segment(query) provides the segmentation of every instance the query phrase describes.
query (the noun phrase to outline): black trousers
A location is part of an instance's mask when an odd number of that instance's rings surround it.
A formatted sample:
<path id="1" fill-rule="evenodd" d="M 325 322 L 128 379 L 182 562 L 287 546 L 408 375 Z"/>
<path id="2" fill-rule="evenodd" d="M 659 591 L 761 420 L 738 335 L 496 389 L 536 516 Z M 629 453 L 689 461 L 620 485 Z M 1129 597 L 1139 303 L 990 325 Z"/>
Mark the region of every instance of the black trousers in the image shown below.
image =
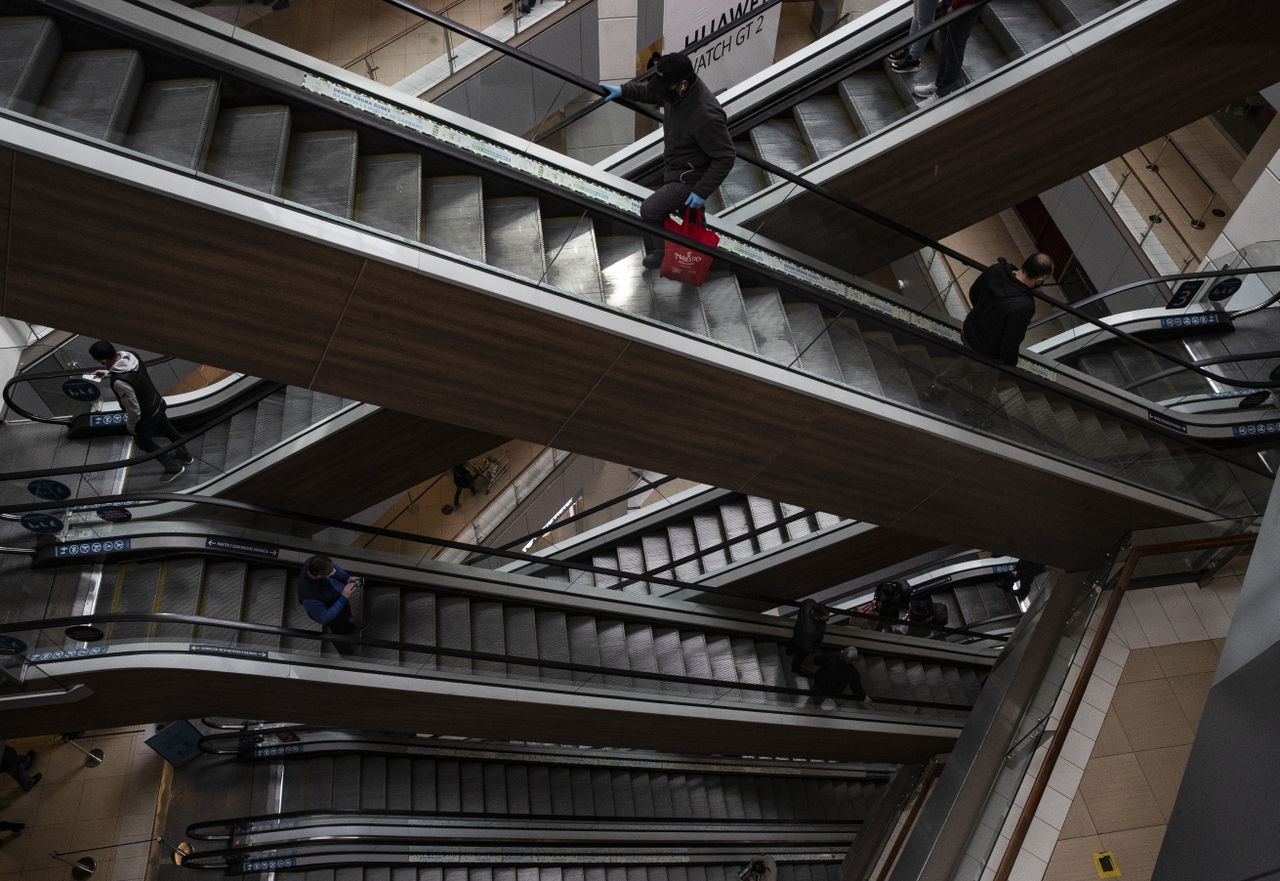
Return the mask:
<path id="1" fill-rule="evenodd" d="M 677 181 L 664 184 L 643 201 L 640 210 L 641 219 L 661 229 L 665 219 L 682 208 L 689 195 L 693 192 L 692 187 L 682 182 Z M 659 237 L 645 234 L 646 251 L 652 252 L 662 247 Z"/>
<path id="2" fill-rule="evenodd" d="M 356 627 L 351 617 L 338 617 L 324 626 L 325 632 L 340 635 L 348 635 L 356 632 Z M 336 642 L 331 643 L 341 657 L 352 657 L 356 652 L 356 647 L 347 643 Z"/>
<path id="3" fill-rule="evenodd" d="M 134 440 L 138 448 L 146 452 L 153 452 L 161 447 L 155 440 L 157 435 L 164 437 L 171 441 L 177 441 L 181 435 L 162 409 L 153 417 L 140 419 L 135 427 Z M 191 458 L 185 447 L 179 446 L 159 456 L 158 460 L 167 472 L 179 471 L 180 466 L 179 459 L 187 460 Z"/>
<path id="4" fill-rule="evenodd" d="M 942 28 L 939 33 L 940 62 L 936 82 L 938 97 L 942 97 L 954 91 L 960 87 L 962 75 L 962 65 L 965 51 L 977 13 L 971 13 L 962 16 L 956 21 Z"/>

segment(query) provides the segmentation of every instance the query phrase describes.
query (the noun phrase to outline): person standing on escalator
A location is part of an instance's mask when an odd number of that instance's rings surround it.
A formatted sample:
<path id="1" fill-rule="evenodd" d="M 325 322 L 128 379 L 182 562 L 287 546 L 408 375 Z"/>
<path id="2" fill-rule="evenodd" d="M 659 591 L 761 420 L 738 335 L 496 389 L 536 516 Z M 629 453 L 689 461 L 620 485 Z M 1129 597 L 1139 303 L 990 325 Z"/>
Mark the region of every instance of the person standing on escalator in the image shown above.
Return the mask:
<path id="1" fill-rule="evenodd" d="M 333 562 L 329 557 L 319 555 L 308 558 L 297 580 L 297 599 L 312 620 L 322 625 L 324 632 L 342 635 L 353 634 L 360 629 L 354 622 L 351 607 L 351 597 L 363 583 L 363 579 L 354 577 Z M 342 642 L 333 642 L 333 646 L 342 657 L 349 657 L 355 654 L 355 646 Z"/>
<path id="2" fill-rule="evenodd" d="M 167 417 L 165 401 L 153 382 L 145 365 L 134 353 L 119 350 L 109 341 L 97 340 L 89 348 L 90 355 L 104 367 L 94 372 L 99 378 L 105 378 L 125 413 L 127 429 L 131 433 L 138 448 L 146 452 L 154 452 L 160 448 L 155 439 L 158 434 L 173 442 L 181 440 L 181 434 Z M 184 446 L 177 445 L 157 457 L 164 470 L 163 483 L 169 483 L 178 478 L 194 460 Z"/>
<path id="3" fill-rule="evenodd" d="M 812 599 L 805 599 L 799 605 L 791 637 L 785 647 L 786 653 L 792 657 L 791 670 L 798 676 L 809 676 L 808 660 L 821 650 L 831 612 Z"/>
<path id="4" fill-rule="evenodd" d="M 663 184 L 641 203 L 640 215 L 645 222 L 661 227 L 667 217 L 681 208 L 702 209 L 730 172 L 736 159 L 736 150 L 728 128 L 726 114 L 707 85 L 698 78 L 688 57 L 678 52 L 659 57 L 653 74 L 644 82 L 629 82 L 620 87 L 601 84 L 607 93 L 606 101 L 624 98 L 629 101 L 661 105 L 663 113 Z M 645 268 L 653 269 L 661 266 L 663 251 L 655 237 L 646 235 Z"/>

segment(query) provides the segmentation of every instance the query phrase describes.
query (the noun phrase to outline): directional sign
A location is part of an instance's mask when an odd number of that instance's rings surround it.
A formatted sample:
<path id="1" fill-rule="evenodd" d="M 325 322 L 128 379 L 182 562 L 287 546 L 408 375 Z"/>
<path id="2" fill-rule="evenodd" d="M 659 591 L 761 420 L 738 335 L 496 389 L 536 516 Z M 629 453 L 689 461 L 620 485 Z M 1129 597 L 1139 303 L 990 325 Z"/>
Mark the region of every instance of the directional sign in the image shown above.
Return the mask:
<path id="1" fill-rule="evenodd" d="M 20 519 L 21 526 L 32 532 L 46 534 L 54 534 L 60 532 L 63 527 L 63 521 L 52 515 L 44 513 L 34 512 L 25 514 Z"/>
<path id="2" fill-rule="evenodd" d="M 73 400 L 84 402 L 91 402 L 99 399 L 101 394 L 98 385 L 82 378 L 72 378 L 65 380 L 62 386 L 63 393 Z"/>
<path id="3" fill-rule="evenodd" d="M 28 484 L 28 490 L 38 498 L 53 501 L 60 501 L 70 497 L 71 491 L 67 485 L 59 481 L 50 479 L 35 479 Z"/>

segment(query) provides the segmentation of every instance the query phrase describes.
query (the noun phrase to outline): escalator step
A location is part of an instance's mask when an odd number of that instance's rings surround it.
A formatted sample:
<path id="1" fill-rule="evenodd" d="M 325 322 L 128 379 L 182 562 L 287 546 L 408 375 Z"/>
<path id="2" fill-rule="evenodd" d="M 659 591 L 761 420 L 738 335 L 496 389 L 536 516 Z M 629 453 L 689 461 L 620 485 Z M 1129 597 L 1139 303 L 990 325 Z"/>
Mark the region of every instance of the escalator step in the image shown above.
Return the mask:
<path id="1" fill-rule="evenodd" d="M 140 54 L 134 50 L 111 49 L 64 53 L 60 58 L 45 89 L 35 115 L 39 119 L 93 138 L 116 143 L 123 143 L 143 82 L 143 66 Z"/>
<path id="2" fill-rule="evenodd" d="M 291 575 L 286 590 L 284 617 L 284 626 L 289 628 L 310 631 L 319 631 L 320 627 L 308 616 L 303 606 L 297 601 L 296 590 L 296 575 Z M 282 650 L 298 654 L 315 655 L 321 652 L 321 643 L 313 639 L 285 637 L 282 641 Z"/>
<path id="3" fill-rule="evenodd" d="M 284 194 L 287 199 L 333 216 L 350 219 L 353 213 L 358 146 L 357 133 L 348 129 L 295 134 L 292 138 L 286 170 Z"/>
<path id="4" fill-rule="evenodd" d="M 643 572 L 645 568 L 644 553 L 640 544 L 621 544 L 616 547 L 617 561 L 618 568 L 624 572 L 638 574 Z M 648 589 L 643 581 L 631 581 L 629 579 L 622 582 L 622 590 L 627 593 L 642 594 L 649 594 Z"/>
<path id="5" fill-rule="evenodd" d="M 966 620 L 962 613 L 953 591 L 940 591 L 930 594 L 931 601 L 942 603 L 948 610 L 948 627 L 964 628 Z"/>
<path id="6" fill-rule="evenodd" d="M 797 349 L 778 290 L 771 288 L 749 288 L 741 290 L 748 324 L 751 329 L 757 354 L 773 362 L 789 366 L 797 359 Z"/>
<path id="7" fill-rule="evenodd" d="M 365 756 L 361 758 L 360 775 L 360 810 L 385 810 L 387 806 L 387 758 L 382 756 Z"/>
<path id="8" fill-rule="evenodd" d="M 779 516 L 776 504 L 771 500 L 753 496 L 746 496 L 753 528 L 759 530 L 756 536 L 756 540 L 762 552 L 783 545 L 786 540 L 781 529 L 776 527 Z"/>
<path id="9" fill-rule="evenodd" d="M 612 818 L 618 816 L 613 796 L 612 778 L 610 769 L 604 768 L 595 768 L 590 770 L 592 800 L 596 816 L 604 818 Z"/>
<path id="10" fill-rule="evenodd" d="M 245 607 L 242 620 L 251 623 L 278 626 L 283 624 L 286 574 L 284 570 L 270 569 L 255 569 L 250 572 L 245 592 Z M 239 644 L 262 648 L 273 649 L 279 648 L 279 637 L 267 634 L 243 632 L 239 634 Z"/>
<path id="11" fill-rule="evenodd" d="M 357 755 L 343 755 L 333 758 L 332 796 L 332 809 L 338 811 L 353 811 L 359 809 L 361 786 L 361 757 Z"/>
<path id="12" fill-rule="evenodd" d="M 504 640 L 508 653 L 516 657 L 531 658 L 539 658 L 535 614 L 533 608 L 521 606 L 508 606 L 503 613 L 505 631 Z M 511 674 L 527 680 L 537 682 L 541 677 L 540 668 L 527 665 L 508 665 Z"/>
<path id="13" fill-rule="evenodd" d="M 819 529 L 828 529 L 837 526 L 847 522 L 844 518 L 831 514 L 825 512 L 815 511 L 814 516 Z"/>
<path id="14" fill-rule="evenodd" d="M 667 527 L 667 540 L 671 547 L 672 560 L 684 560 L 674 568 L 674 576 L 677 580 L 690 581 L 698 579 L 703 571 L 701 560 L 697 553 L 697 544 L 692 521 L 687 521 L 672 524 Z"/>
<path id="15" fill-rule="evenodd" d="M 570 770 L 570 789 L 574 814 L 580 816 L 595 816 L 596 814 L 590 770 L 586 768 L 575 767 Z"/>
<path id="16" fill-rule="evenodd" d="M 242 410 L 233 415 L 229 423 L 228 436 L 224 461 L 224 468 L 233 467 L 245 461 L 254 454 L 254 431 L 257 419 L 257 410 L 264 403 L 260 401 L 257 405 Z"/>
<path id="17" fill-rule="evenodd" d="M 461 768 L 459 762 L 451 760 L 441 760 L 436 762 L 435 770 L 436 782 L 436 798 L 437 810 L 443 812 L 456 812 L 461 810 L 462 803 L 461 782 Z"/>
<path id="18" fill-rule="evenodd" d="M 798 172 L 812 163 L 812 159 L 796 126 L 790 119 L 776 118 L 755 125 L 750 131 L 751 142 L 757 155 L 762 159 L 793 173 Z M 781 182 L 781 178 L 769 172 L 769 179 L 774 183 Z"/>
<path id="19" fill-rule="evenodd" d="M 468 598 L 448 595 L 437 595 L 437 645 L 447 649 L 471 650 L 471 633 L 470 606 Z M 467 658 L 442 655 L 438 661 L 440 670 L 468 673 L 472 671 L 471 660 Z"/>
<path id="20" fill-rule="evenodd" d="M 735 275 L 712 274 L 699 291 L 702 304 L 702 311 L 706 319 L 708 332 L 711 338 L 722 344 L 751 353 L 755 352 L 754 339 L 747 320 L 741 292 Z"/>
<path id="21" fill-rule="evenodd" d="M 665 578 L 674 578 L 673 571 L 668 566 L 672 558 L 667 536 L 665 532 L 653 532 L 641 536 L 641 546 L 645 570 Z M 653 592 L 647 588 L 645 592 Z"/>
<path id="22" fill-rule="evenodd" d="M 975 83 L 1002 67 L 1014 57 L 1005 47 L 997 36 L 990 31 L 983 21 L 980 20 L 973 25 L 962 60 L 962 70 L 967 83 Z"/>
<path id="23" fill-rule="evenodd" d="M 255 457 L 281 442 L 284 436 L 285 408 L 285 392 L 278 391 L 259 402 L 256 408 L 252 452 Z"/>
<path id="24" fill-rule="evenodd" d="M 816 304 L 801 302 L 786 302 L 784 306 L 793 337 L 799 350 L 799 365 L 804 371 L 838 382 L 843 382 L 843 376 L 831 340 L 826 331 L 827 318 Z"/>
<path id="25" fill-rule="evenodd" d="M 1061 30 L 1038 0 L 994 0 L 983 10 L 985 19 L 993 33 L 1009 52 L 1018 55 L 1025 55 L 1035 51 L 1045 44 L 1061 36 Z"/>
<path id="26" fill-rule="evenodd" d="M 1112 11 L 1120 4 L 1121 0 L 1059 0 L 1066 11 L 1080 24 L 1084 24 Z"/>
<path id="27" fill-rule="evenodd" d="M 198 454 L 191 443 L 187 443 L 187 448 L 197 460 L 197 481 L 202 483 L 219 475 L 226 466 L 227 446 L 230 424 L 230 420 L 225 420 L 206 431 L 200 438 L 200 448 Z"/>
<path id="28" fill-rule="evenodd" d="M 0 106 L 18 113 L 30 116 L 34 114 L 39 100 L 58 61 L 61 50 L 61 42 L 58 30 L 52 18 L 24 16 L 0 18 Z"/>
<path id="29" fill-rule="evenodd" d="M 844 149 L 858 139 L 858 133 L 839 97 L 834 95 L 821 95 L 799 102 L 793 109 L 793 115 L 798 129 L 807 147 L 809 154 L 816 160 L 821 160 Z"/>
<path id="30" fill-rule="evenodd" d="M 764 683 L 755 641 L 748 637 L 732 637 L 730 643 L 738 681 L 758 685 Z M 746 699 L 752 701 L 761 701 L 765 700 L 763 692 L 752 691 L 743 694 Z"/>
<path id="31" fill-rule="evenodd" d="M 403 615 L 401 627 L 402 638 L 405 642 L 418 645 L 436 645 L 436 598 L 434 594 L 424 591 L 406 591 L 402 598 L 402 611 Z M 403 659 L 409 663 L 428 670 L 436 668 L 439 658 L 436 654 L 414 653 Z"/>
<path id="32" fill-rule="evenodd" d="M 733 541 L 728 550 L 730 558 L 735 562 L 749 558 L 755 554 L 754 544 L 749 537 L 743 538 L 750 530 L 750 523 L 746 500 L 741 497 L 722 502 L 719 506 L 719 513 L 723 531 L 727 540 Z"/>
<path id="33" fill-rule="evenodd" d="M 733 208 L 766 187 L 766 180 L 764 172 L 752 163 L 740 159 L 736 161 L 729 174 L 709 201 L 708 207 L 714 212 L 720 213 Z M 756 154 L 752 143 L 739 141 L 736 145 L 741 154 L 747 157 L 755 158 Z"/>
<path id="34" fill-rule="evenodd" d="M 421 239 L 422 228 L 423 182 L 422 157 L 415 153 L 396 153 L 359 157 L 357 183 L 354 200 L 354 219 L 359 223 L 414 241 Z"/>
<path id="35" fill-rule="evenodd" d="M 413 809 L 412 798 L 412 760 L 406 757 L 389 757 L 387 764 L 387 809 L 395 811 L 409 811 Z"/>
<path id="36" fill-rule="evenodd" d="M 423 230 L 423 242 L 431 247 L 478 262 L 486 262 L 485 221 L 481 178 L 477 176 L 430 177 L 425 184 L 426 215 Z"/>
<path id="37" fill-rule="evenodd" d="M 145 84 L 125 144 L 128 148 L 186 168 L 198 169 L 203 167 L 217 116 L 219 91 L 216 79 L 197 78 L 154 82 Z"/>
<path id="38" fill-rule="evenodd" d="M 653 647 L 658 671 L 665 674 L 679 676 L 687 676 L 679 631 L 670 627 L 655 627 L 653 631 Z M 668 687 L 672 692 L 688 694 L 688 686 L 670 683 Z"/>
<path id="39" fill-rule="evenodd" d="M 378 867 L 371 866 L 364 869 L 362 875 L 363 881 L 392 881 L 391 877 L 392 869 L 386 866 Z"/>
<path id="40" fill-rule="evenodd" d="M 918 403 L 917 395 L 892 333 L 849 319 L 848 324 L 856 324 L 861 330 L 861 338 L 874 366 L 877 380 L 884 394 L 888 399 L 914 405 Z"/>
<path id="41" fill-rule="evenodd" d="M 976 589 L 971 586 L 956 587 L 952 594 L 958 606 L 963 624 L 960 626 L 969 626 L 986 619 L 985 605 Z"/>
<path id="42" fill-rule="evenodd" d="M 651 287 L 654 317 L 663 324 L 679 328 L 701 337 L 709 336 L 708 323 L 702 307 L 702 299 L 699 288 L 663 278 L 656 270 L 646 273 L 646 280 Z M 716 279 L 708 279 L 705 286 L 719 286 L 725 288 L 736 288 L 736 281 L 719 275 Z"/>
<path id="43" fill-rule="evenodd" d="M 200 616 L 229 620 L 240 620 L 248 569 L 244 563 L 217 560 L 208 562 L 199 611 Z M 228 632 L 217 628 L 199 627 L 197 631 L 197 638 L 228 639 Z"/>
<path id="44" fill-rule="evenodd" d="M 591 565 L 603 569 L 616 570 L 620 568 L 616 552 L 606 550 L 592 555 Z M 597 572 L 594 576 L 595 585 L 600 588 L 611 589 L 616 587 L 619 583 L 619 577 L 613 574 Z"/>
<path id="45" fill-rule="evenodd" d="M 552 814 L 552 803 L 550 769 L 544 765 L 529 765 L 528 770 L 528 785 L 530 813 L 544 816 Z"/>
<path id="46" fill-rule="evenodd" d="M 590 218 L 583 216 L 544 219 L 543 232 L 545 237 L 547 270 L 546 281 L 550 284 L 594 302 L 604 302 L 604 282 L 602 277 L 593 223 Z"/>
<path id="47" fill-rule="evenodd" d="M 483 808 L 487 813 L 505 814 L 509 812 L 510 808 L 507 796 L 506 774 L 503 765 L 487 764 L 484 767 L 484 793 Z"/>
<path id="48" fill-rule="evenodd" d="M 651 673 L 658 672 L 658 664 L 655 650 L 653 629 L 647 624 L 627 623 L 624 627 L 628 669 Z M 642 680 L 641 687 L 647 690 L 657 690 L 661 686 L 653 680 Z"/>
<path id="49" fill-rule="evenodd" d="M 632 784 L 632 776 L 626 769 L 610 769 L 608 773 L 615 816 L 622 817 L 633 817 L 637 816 L 634 798 L 634 788 Z"/>
<path id="50" fill-rule="evenodd" d="M 290 109 L 280 104 L 222 110 L 215 128 L 206 168 L 209 174 L 248 188 L 273 195 L 280 195 L 284 184 L 285 161 L 288 152 L 291 122 Z"/>
<path id="51" fill-rule="evenodd" d="M 485 200 L 484 217 L 487 263 L 526 279 L 541 280 L 546 270 L 546 250 L 543 240 L 539 201 L 532 197 L 507 197 Z"/>
<path id="52" fill-rule="evenodd" d="M 569 768 L 561 766 L 554 766 L 548 769 L 551 813 L 560 816 L 571 816 L 573 812 L 572 776 Z"/>
<path id="53" fill-rule="evenodd" d="M 468 813 L 483 813 L 486 808 L 485 802 L 483 765 L 479 762 L 465 761 L 459 765 L 459 791 L 461 810 Z"/>
<path id="54" fill-rule="evenodd" d="M 304 810 L 328 809 L 332 807 L 332 793 L 334 768 L 332 759 L 321 759 L 305 762 L 305 781 Z M 285 763 L 286 769 L 290 767 L 292 763 Z"/>
<path id="55" fill-rule="evenodd" d="M 471 603 L 471 645 L 474 650 L 501 654 L 505 654 L 505 632 L 504 611 L 501 603 L 489 600 L 475 599 Z M 506 671 L 506 665 L 501 662 L 485 660 L 476 660 L 473 669 L 476 674 L 502 676 Z"/>
<path id="56" fill-rule="evenodd" d="M 312 392 L 307 389 L 289 385 L 285 390 L 285 396 L 282 414 L 282 421 L 281 440 L 291 438 L 302 432 L 311 425 L 312 411 Z"/>
<path id="57" fill-rule="evenodd" d="M 877 376 L 875 364 L 858 327 L 841 317 L 831 324 L 828 334 L 845 383 L 856 389 L 874 395 L 884 394 Z"/>
<path id="58" fill-rule="evenodd" d="M 724 548 L 714 549 L 725 541 L 718 513 L 714 511 L 703 511 L 693 514 L 694 532 L 698 547 L 702 553 L 700 558 L 704 571 L 711 572 L 725 567 L 728 563 L 728 556 Z"/>
<path id="59" fill-rule="evenodd" d="M 780 508 L 784 519 L 793 518 L 784 525 L 790 541 L 795 541 L 805 538 L 815 530 L 808 516 L 796 517 L 796 515 L 805 513 L 806 509 L 786 503 L 780 503 Z"/>
<path id="60" fill-rule="evenodd" d="M 842 80 L 838 87 L 837 92 L 846 109 L 863 135 L 868 136 L 900 119 L 907 114 L 908 110 L 895 89 L 890 75 L 881 70 L 864 70 Z"/>
<path id="61" fill-rule="evenodd" d="M 412 778 L 411 789 L 413 810 L 420 812 L 434 812 L 439 810 L 437 799 L 437 772 L 436 761 L 429 759 L 415 759 L 412 763 Z"/>
<path id="62" fill-rule="evenodd" d="M 312 410 L 310 424 L 316 424 L 327 419 L 346 407 L 346 401 L 341 397 L 318 392 L 312 392 Z"/>
<path id="63" fill-rule="evenodd" d="M 645 277 L 643 240 L 636 236 L 616 237 L 602 237 L 598 239 L 600 266 L 604 284 L 604 301 L 607 305 L 629 314 L 652 319 L 656 315 L 652 290 Z"/>
<path id="64" fill-rule="evenodd" d="M 528 767 L 520 764 L 505 765 L 505 793 L 508 809 L 511 813 L 518 815 L 528 815 L 531 811 L 529 788 Z"/>
<path id="65" fill-rule="evenodd" d="M 366 589 L 365 608 L 365 623 L 367 627 L 364 635 L 370 638 L 399 642 L 401 639 L 400 627 L 401 623 L 401 590 L 398 586 L 372 585 Z M 397 663 L 400 659 L 399 650 L 390 648 L 367 646 L 363 650 L 363 657 L 367 659 Z"/>
<path id="66" fill-rule="evenodd" d="M 564 612 L 559 610 L 539 609 L 535 611 L 535 617 L 539 659 L 566 663 L 571 661 L 567 618 Z M 544 667 L 541 672 L 541 676 L 544 681 L 567 682 L 572 678 L 569 671 Z"/>
<path id="67" fill-rule="evenodd" d="M 708 634 L 706 638 L 706 647 L 710 665 L 712 678 L 727 683 L 733 683 L 737 681 L 737 670 L 733 656 L 733 648 L 729 637 L 716 634 Z"/>
<path id="68" fill-rule="evenodd" d="M 162 612 L 172 612 L 176 615 L 195 615 L 200 605 L 200 590 L 205 578 L 205 561 L 197 558 L 183 558 L 183 560 L 170 560 L 166 569 L 164 587 L 155 610 Z M 177 642 L 187 642 L 196 631 L 190 624 L 156 624 L 156 639 Z"/>

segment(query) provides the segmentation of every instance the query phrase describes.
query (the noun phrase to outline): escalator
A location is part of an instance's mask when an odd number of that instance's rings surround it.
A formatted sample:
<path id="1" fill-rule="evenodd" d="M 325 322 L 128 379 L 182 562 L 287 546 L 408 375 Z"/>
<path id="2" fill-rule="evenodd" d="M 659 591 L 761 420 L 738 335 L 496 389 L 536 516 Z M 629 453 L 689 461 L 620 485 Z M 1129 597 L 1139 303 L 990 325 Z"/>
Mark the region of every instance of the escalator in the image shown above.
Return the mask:
<path id="1" fill-rule="evenodd" d="M 584 587 L 570 595 L 555 581 L 431 561 L 396 532 L 332 523 L 326 545 L 288 537 L 283 515 L 204 499 L 208 519 L 112 525 L 81 524 L 63 541 L 38 544 L 33 563 L 79 577 L 83 613 L 3 625 L 0 630 L 27 643 L 33 677 L 87 685 L 93 691 L 76 704 L 24 708 L 23 725 L 52 731 L 75 715 L 117 725 L 153 714 L 158 700 L 175 716 L 209 714 L 351 726 L 375 716 L 396 730 L 511 738 L 533 729 L 548 740 L 698 752 L 720 752 L 729 730 L 741 750 L 768 755 L 790 754 L 789 738 L 800 735 L 805 755 L 891 762 L 935 752 L 957 734 L 994 658 L 995 639 L 968 646 L 832 626 L 826 642 L 833 647 L 856 645 L 863 686 L 877 701 L 871 708 L 850 700 L 825 709 L 809 698 L 807 681 L 793 674 L 783 646 L 792 624 L 775 616 Z M 369 581 L 353 602 L 364 625 L 357 638 L 319 635 L 293 596 L 292 580 L 306 556 L 326 551 Z M 356 549 L 353 538 L 397 536 L 395 553 Z M 333 642 L 356 643 L 355 655 L 341 656 Z M 92 625 L 101 637 L 79 631 L 62 632 L 74 624 Z M 277 523 L 277 532 L 264 531 L 262 521 Z"/>
<path id="2" fill-rule="evenodd" d="M 904 42 L 912 11 L 910 2 L 886 4 L 720 96 L 742 157 L 763 159 L 936 241 L 1211 112 L 1275 79 L 1274 67 L 1260 58 L 1242 67 L 1232 62 L 1241 53 L 1263 52 L 1280 37 L 1280 14 L 1272 3 L 1251 5 L 1251 28 L 1239 28 L 1224 19 L 1246 12 L 1236 3 L 1149 3 L 1112 0 L 993 0 L 978 10 L 964 56 L 961 98 L 924 103 L 912 93 L 916 85 L 934 82 L 938 61 L 933 47 L 926 50 L 923 71 L 906 76 L 893 73 L 885 60 L 890 48 Z M 783 243 L 853 273 L 869 272 L 919 248 L 919 242 L 783 181 L 779 176 L 740 160 L 716 208 L 725 221 L 756 229 Z M 646 137 L 606 159 L 600 168 L 650 184 L 661 133 Z M 1032 107 L 1058 108 L 1055 124 L 1017 128 L 1012 123 Z M 1223 70 L 1177 70 L 1177 57 L 1194 57 Z M 1071 150 L 1060 149 L 1064 126 L 1071 128 Z"/>
<path id="3" fill-rule="evenodd" d="M 410 417 L 305 388 L 287 386 L 241 374 L 229 374 L 196 390 L 166 396 L 167 416 L 182 434 L 191 436 L 184 445 L 195 461 L 175 480 L 162 484 L 163 469 L 140 450 L 130 450 L 122 407 L 111 397 L 80 403 L 61 394 L 62 383 L 80 377 L 87 367 L 49 370 L 45 358 L 7 382 L 2 392 L 9 411 L 27 422 L 10 417 L 5 427 L 9 450 L 5 471 L 40 471 L 46 463 L 58 468 L 95 467 L 81 476 L 100 489 L 105 486 L 124 493 L 154 491 L 195 492 L 258 503 L 305 503 L 316 513 L 337 517 L 352 515 L 448 468 L 491 449 L 502 439 L 427 419 Z M 348 463 L 348 473 L 363 489 L 337 498 L 301 500 L 296 494 L 299 479 L 329 465 L 353 446 L 365 454 Z M 72 350 L 60 356 L 69 363 L 94 363 Z M 405 455 L 404 444 L 394 438 L 411 437 L 416 455 Z M 25 494 L 26 487 L 0 483 L 0 491 Z M 82 339 L 73 336 L 62 349 L 86 348 Z M 148 360 L 152 370 L 163 370 L 171 358 Z M 110 467 L 124 462 L 121 472 Z"/>
<path id="4" fill-rule="evenodd" d="M 511 847 L 518 862 L 522 851 L 541 844 L 590 853 L 590 848 L 641 847 L 660 839 L 671 867 L 684 862 L 668 849 L 747 847 L 772 854 L 774 847 L 826 851 L 847 849 L 878 800 L 890 772 L 889 767 L 760 759 L 701 758 L 653 753 L 418 738 L 288 727 L 203 739 L 203 750 L 281 763 L 279 814 L 197 821 L 186 830 L 197 849 L 184 865 L 197 869 L 224 867 L 234 873 L 250 863 L 287 853 L 300 859 L 297 868 L 386 865 L 409 860 L 403 844 L 430 849 L 451 845 L 471 849 L 470 858 L 484 866 L 484 848 Z M 323 836 L 340 824 L 347 827 L 341 852 L 326 846 Z M 569 857 L 580 864 L 586 854 Z"/>
<path id="5" fill-rule="evenodd" d="M 192 33 L 170 20 L 161 39 L 155 13 L 129 4 L 127 26 L 67 0 L 30 6 L 69 14 L 5 19 L 0 34 L 32 76 L 11 77 L 0 133 L 13 174 L 6 312 L 204 359 L 219 353 L 245 371 L 418 415 L 442 415 L 470 429 L 526 439 L 888 526 L 906 533 L 1071 565 L 1092 561 L 1125 530 L 1252 511 L 1270 481 L 1266 471 L 1234 464 L 1147 420 L 1147 407 L 1032 363 L 1000 376 L 1001 404 L 990 425 L 966 422 L 964 399 L 924 400 L 931 377 L 961 354 L 954 329 L 908 313 L 860 282 L 817 269 L 772 244 L 725 227 L 712 280 L 699 289 L 683 287 L 642 269 L 634 187 L 576 177 L 541 152 L 423 116 L 427 107 L 358 94 L 341 81 L 212 33 Z M 130 290 L 138 311 L 85 312 L 78 265 Z M 167 260 L 143 264 L 138 241 L 165 241 Z M 997 498 L 1005 517 L 997 523 L 970 515 L 975 505 L 991 511 Z M 141 313 L 161 305 L 178 319 L 158 326 Z M 336 472 L 326 492 L 340 496 L 353 482 Z M 96 234 L 68 236 L 71 218 Z M 174 302 L 175 288 L 200 292 Z M 219 337 L 246 341 L 230 350 Z"/>

